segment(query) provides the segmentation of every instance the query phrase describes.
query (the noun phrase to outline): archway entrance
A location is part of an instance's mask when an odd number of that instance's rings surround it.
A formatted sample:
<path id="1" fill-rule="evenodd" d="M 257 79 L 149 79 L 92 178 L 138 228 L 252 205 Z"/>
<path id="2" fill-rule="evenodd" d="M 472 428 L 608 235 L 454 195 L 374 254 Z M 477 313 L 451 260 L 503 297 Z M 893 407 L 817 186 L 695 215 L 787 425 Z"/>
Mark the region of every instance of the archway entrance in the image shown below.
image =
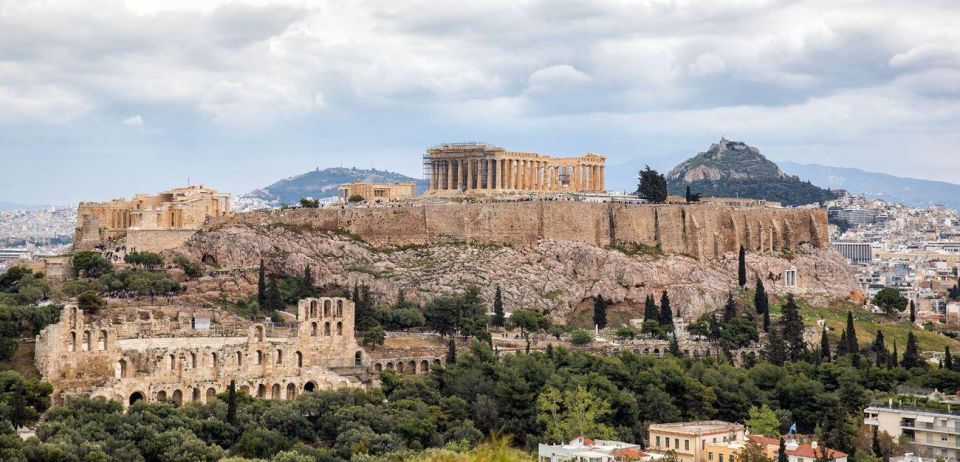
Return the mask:
<path id="1" fill-rule="evenodd" d="M 144 396 L 142 392 L 136 391 L 130 395 L 129 402 L 130 406 L 139 401 L 140 401 L 144 400 Z"/>
<path id="2" fill-rule="evenodd" d="M 316 389 L 316 385 L 314 382 L 310 381 L 311 382 L 307 382 L 304 386 L 304 391 L 307 392 L 314 392 Z"/>

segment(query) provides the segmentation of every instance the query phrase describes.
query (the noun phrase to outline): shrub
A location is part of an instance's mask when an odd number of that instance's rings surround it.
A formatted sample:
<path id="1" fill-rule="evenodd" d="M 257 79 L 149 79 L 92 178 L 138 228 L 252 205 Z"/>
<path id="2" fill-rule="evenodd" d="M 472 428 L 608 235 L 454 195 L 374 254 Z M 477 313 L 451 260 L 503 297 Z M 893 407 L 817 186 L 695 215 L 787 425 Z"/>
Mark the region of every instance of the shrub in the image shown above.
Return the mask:
<path id="1" fill-rule="evenodd" d="M 575 345 L 585 345 L 591 343 L 593 339 L 592 335 L 587 331 L 583 329 L 578 329 L 571 332 L 571 342 Z"/>

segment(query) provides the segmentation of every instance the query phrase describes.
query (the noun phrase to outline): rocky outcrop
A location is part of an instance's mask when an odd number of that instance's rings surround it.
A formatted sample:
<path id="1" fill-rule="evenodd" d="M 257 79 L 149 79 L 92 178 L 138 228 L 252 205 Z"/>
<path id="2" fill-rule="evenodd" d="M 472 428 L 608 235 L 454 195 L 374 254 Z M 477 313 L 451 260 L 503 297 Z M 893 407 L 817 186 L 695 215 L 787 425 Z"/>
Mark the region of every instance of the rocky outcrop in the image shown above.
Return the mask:
<path id="1" fill-rule="evenodd" d="M 559 211 L 546 204 L 462 204 L 444 209 L 452 213 L 438 214 L 426 207 L 362 209 L 331 213 L 321 210 L 242 214 L 235 219 L 216 223 L 175 251 L 219 266 L 222 273 L 236 276 L 206 279 L 190 285 L 187 296 L 205 300 L 214 291 L 248 295 L 255 291 L 256 269 L 262 257 L 271 272 L 299 274 L 310 264 L 317 284 L 348 287 L 359 282 L 368 284 L 383 303 L 392 301 L 401 288 L 408 296 L 424 300 L 476 284 L 490 301 L 497 285 L 502 287 L 507 309 L 534 308 L 547 311 L 555 321 L 569 320 L 574 312 L 591 305 L 593 296 L 601 295 L 613 301 L 613 308 L 641 318 L 644 297 L 667 290 L 678 313 L 689 319 L 721 307 L 736 280 L 736 251 L 741 243 L 753 250 L 746 259 L 751 283 L 757 274 L 774 295 L 786 292 L 782 275 L 786 269 L 797 269 L 799 287 L 788 289 L 816 303 L 844 297 L 857 288 L 853 273 L 837 252 L 823 245 L 825 217 L 819 211 L 759 209 L 741 210 L 703 207 L 639 207 L 632 209 L 604 204 L 563 203 L 568 219 L 553 229 L 536 229 L 550 221 L 543 218 Z M 417 210 L 425 225 L 410 224 L 409 216 Z M 433 234 L 424 235 L 424 226 Z"/>

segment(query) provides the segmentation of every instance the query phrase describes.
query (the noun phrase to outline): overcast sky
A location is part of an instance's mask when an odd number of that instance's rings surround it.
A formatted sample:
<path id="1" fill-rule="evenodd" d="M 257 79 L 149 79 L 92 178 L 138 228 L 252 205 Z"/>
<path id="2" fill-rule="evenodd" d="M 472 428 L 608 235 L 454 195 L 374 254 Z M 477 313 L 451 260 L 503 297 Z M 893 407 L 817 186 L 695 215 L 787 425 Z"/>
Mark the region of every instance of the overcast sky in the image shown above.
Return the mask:
<path id="1" fill-rule="evenodd" d="M 243 192 L 316 167 L 344 166 L 377 167 L 420 176 L 420 154 L 431 144 L 476 139 L 511 148 L 564 156 L 597 151 L 613 163 L 639 158 L 686 157 L 703 150 L 722 135 L 752 144 L 773 160 L 821 163 L 960 183 L 960 8 L 955 0 L 868 1 L 686 0 L 616 1 L 304 1 L 106 0 L 34 1 L 0 0 L 0 201 L 59 204 L 160 190 L 193 181 L 231 192 Z"/>

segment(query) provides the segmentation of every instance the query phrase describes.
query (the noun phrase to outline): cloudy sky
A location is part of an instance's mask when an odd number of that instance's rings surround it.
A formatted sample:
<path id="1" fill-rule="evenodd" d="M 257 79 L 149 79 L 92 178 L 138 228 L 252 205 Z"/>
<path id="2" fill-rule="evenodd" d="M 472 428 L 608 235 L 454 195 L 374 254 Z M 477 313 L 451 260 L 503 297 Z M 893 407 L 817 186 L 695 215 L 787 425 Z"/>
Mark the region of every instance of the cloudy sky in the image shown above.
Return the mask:
<path id="1" fill-rule="evenodd" d="M 869 1 L 692 0 L 476 1 L 343 1 L 71 0 L 0 0 L 0 201 L 58 204 L 159 190 L 191 180 L 232 192 L 243 192 L 316 167 L 342 166 L 379 167 L 419 176 L 419 156 L 429 144 L 478 139 L 513 149 L 567 155 L 591 151 L 607 155 L 609 162 L 688 157 L 723 135 L 756 145 L 771 159 L 857 167 L 901 175 L 960 182 L 960 8 L 955 0 Z"/>

